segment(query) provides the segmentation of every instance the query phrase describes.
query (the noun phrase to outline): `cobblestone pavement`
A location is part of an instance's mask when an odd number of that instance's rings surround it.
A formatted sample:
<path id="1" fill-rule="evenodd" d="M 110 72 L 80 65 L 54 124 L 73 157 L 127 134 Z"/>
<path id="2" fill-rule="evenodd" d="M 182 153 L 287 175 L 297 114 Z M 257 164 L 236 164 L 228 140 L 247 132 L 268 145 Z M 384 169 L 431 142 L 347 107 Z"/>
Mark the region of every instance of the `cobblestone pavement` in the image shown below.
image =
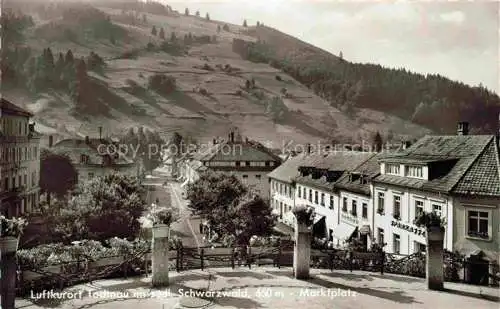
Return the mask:
<path id="1" fill-rule="evenodd" d="M 290 268 L 281 268 L 260 267 L 250 270 L 242 268 L 232 269 L 228 268 L 210 269 L 206 271 L 197 270 L 171 274 L 171 284 L 167 289 L 151 290 L 150 277 L 141 277 L 119 280 L 103 280 L 66 289 L 65 299 L 56 299 L 54 295 L 45 295 L 43 299 L 33 299 L 38 295 L 16 300 L 16 308 L 83 308 L 105 309 L 110 308 L 158 309 L 179 308 L 179 302 L 191 295 L 204 296 L 212 301 L 210 308 L 274 308 L 278 309 L 297 308 L 339 309 L 408 308 L 418 308 L 447 309 L 468 308 L 495 309 L 499 308 L 499 289 L 459 284 L 446 283 L 444 292 L 427 291 L 424 279 L 387 274 L 383 275 L 365 272 L 358 272 L 318 270 L 311 270 L 312 279 L 306 281 L 294 280 Z"/>

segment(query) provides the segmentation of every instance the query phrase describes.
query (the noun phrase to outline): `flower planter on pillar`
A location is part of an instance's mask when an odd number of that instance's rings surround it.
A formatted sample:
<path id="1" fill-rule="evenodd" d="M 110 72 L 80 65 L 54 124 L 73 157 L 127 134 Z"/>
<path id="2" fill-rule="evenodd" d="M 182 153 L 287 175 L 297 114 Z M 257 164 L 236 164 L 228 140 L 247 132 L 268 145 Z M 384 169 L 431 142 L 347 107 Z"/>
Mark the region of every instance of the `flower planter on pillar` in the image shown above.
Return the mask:
<path id="1" fill-rule="evenodd" d="M 16 276 L 16 271 L 17 267 L 16 262 L 16 253 L 18 246 L 18 238 L 14 237 L 0 237 L 0 251 L 1 255 L 0 259 L 1 269 L 1 300 L 2 308 L 7 309 L 14 309 L 15 298 Z"/>
<path id="2" fill-rule="evenodd" d="M 426 256 L 426 281 L 428 289 L 433 290 L 443 290 L 444 276 L 444 243 L 443 245 L 444 238 L 444 228 L 436 226 L 436 227 L 431 226 L 427 228 L 427 232 L 426 235 L 427 239 Z"/>
<path id="3" fill-rule="evenodd" d="M 296 222 L 295 235 L 294 258 L 293 262 L 294 268 L 294 275 L 296 279 L 309 279 L 310 267 L 311 243 L 311 229 L 305 224 Z"/>
<path id="4" fill-rule="evenodd" d="M 161 287 L 168 286 L 169 282 L 169 225 L 161 224 L 155 224 L 152 229 L 152 285 L 155 287 Z"/>
<path id="5" fill-rule="evenodd" d="M 293 212 L 296 218 L 295 231 L 295 235 L 294 258 L 293 262 L 294 268 L 294 275 L 296 279 L 308 279 L 310 270 L 311 241 L 312 237 L 312 230 L 311 228 L 313 224 L 314 214 L 314 209 L 304 205 L 299 205 L 294 207 Z"/>

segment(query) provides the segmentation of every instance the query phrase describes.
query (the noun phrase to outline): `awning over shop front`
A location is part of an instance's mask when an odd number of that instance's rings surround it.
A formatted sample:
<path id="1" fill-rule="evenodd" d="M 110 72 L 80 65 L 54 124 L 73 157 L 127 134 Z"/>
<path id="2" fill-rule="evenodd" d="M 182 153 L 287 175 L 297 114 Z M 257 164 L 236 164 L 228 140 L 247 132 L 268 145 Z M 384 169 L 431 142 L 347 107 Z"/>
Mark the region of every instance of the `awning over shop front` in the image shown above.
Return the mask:
<path id="1" fill-rule="evenodd" d="M 327 236 L 326 233 L 327 233 L 326 228 L 326 223 L 325 216 L 316 215 L 313 222 L 313 234 L 316 238 L 317 237 L 323 238 Z"/>
<path id="2" fill-rule="evenodd" d="M 368 225 L 364 225 L 359 229 L 359 233 L 362 235 L 369 235 L 370 233 L 370 226 Z"/>
<path id="3" fill-rule="evenodd" d="M 341 223 L 333 230 L 333 236 L 338 239 L 341 240 L 346 240 L 352 237 L 353 233 L 356 231 L 357 227 L 355 226 L 350 225 Z"/>

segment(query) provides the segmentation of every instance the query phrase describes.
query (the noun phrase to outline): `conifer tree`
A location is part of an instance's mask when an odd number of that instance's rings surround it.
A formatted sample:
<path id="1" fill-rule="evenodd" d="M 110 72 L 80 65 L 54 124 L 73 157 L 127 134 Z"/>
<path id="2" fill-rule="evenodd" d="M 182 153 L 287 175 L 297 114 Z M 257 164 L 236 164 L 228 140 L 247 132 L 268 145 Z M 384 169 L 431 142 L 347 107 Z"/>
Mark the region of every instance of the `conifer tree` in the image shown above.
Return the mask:
<path id="1" fill-rule="evenodd" d="M 247 27 L 247 23 L 246 18 L 243 23 L 243 27 Z"/>
<path id="2" fill-rule="evenodd" d="M 161 39 L 165 39 L 165 33 L 163 27 L 161 29 L 160 27 L 159 36 Z"/>
<path id="3" fill-rule="evenodd" d="M 206 13 L 206 20 L 210 21 L 210 17 L 208 13 Z"/>
<path id="4" fill-rule="evenodd" d="M 153 26 L 151 33 L 154 37 L 155 36 L 157 35 L 157 30 L 155 26 Z"/>
<path id="5" fill-rule="evenodd" d="M 189 16 L 189 9 L 187 8 L 185 8 L 185 16 Z"/>

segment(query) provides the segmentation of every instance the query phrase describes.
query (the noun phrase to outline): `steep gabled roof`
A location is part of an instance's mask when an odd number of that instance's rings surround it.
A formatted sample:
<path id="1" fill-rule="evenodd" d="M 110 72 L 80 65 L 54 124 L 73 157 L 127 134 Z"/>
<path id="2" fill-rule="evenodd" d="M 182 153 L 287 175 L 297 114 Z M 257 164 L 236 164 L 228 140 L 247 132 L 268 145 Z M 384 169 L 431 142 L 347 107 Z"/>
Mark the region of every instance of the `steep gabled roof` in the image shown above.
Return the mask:
<path id="1" fill-rule="evenodd" d="M 378 182 L 413 188 L 428 191 L 448 193 L 452 190 L 467 173 L 470 173 L 467 179 L 473 180 L 479 185 L 481 176 L 481 171 L 486 163 L 478 163 L 479 166 L 473 171 L 470 170 L 471 166 L 479 159 L 490 144 L 494 141 L 495 137 L 491 135 L 467 135 L 463 136 L 428 136 L 424 137 L 407 149 L 395 155 L 391 155 L 381 158 L 380 162 L 408 163 L 412 162 L 416 163 L 429 164 L 432 170 L 432 163 L 445 162 L 450 163 L 450 169 L 441 175 L 429 180 L 416 179 L 390 175 L 379 175 L 374 180 Z"/>
<path id="2" fill-rule="evenodd" d="M 458 194 L 470 194 L 486 196 L 500 196 L 500 171 L 499 154 L 498 141 L 494 138 L 484 150 L 454 187 L 452 192 Z"/>
<path id="3" fill-rule="evenodd" d="M 364 194 L 366 195 L 370 195 L 370 186 L 369 181 L 373 178 L 379 175 L 380 171 L 379 161 L 378 161 L 382 154 L 373 154 L 369 159 L 365 161 L 355 168 L 350 172 L 346 173 L 335 183 L 335 187 L 346 190 Z M 355 180 L 352 179 L 351 175 L 357 175 L 360 177 Z M 366 179 L 368 182 L 365 183 L 361 182 L 362 178 Z"/>
<path id="4" fill-rule="evenodd" d="M 267 175 L 270 178 L 284 182 L 291 183 L 294 179 L 294 178 L 298 176 L 298 169 L 301 164 L 305 164 L 308 160 L 312 159 L 310 155 L 303 154 L 299 154 L 299 155 L 289 158 L 282 163 L 282 164 Z"/>
<path id="5" fill-rule="evenodd" d="M 100 145 L 106 145 L 117 144 L 112 141 L 108 139 L 90 138 L 89 137 L 88 141 L 78 138 L 70 138 L 59 141 L 51 148 L 57 152 L 67 152 L 74 155 L 75 154 L 82 155 L 84 154 L 89 156 L 90 163 L 95 164 L 101 164 L 101 158 L 105 156 L 107 153 L 102 153 L 102 149 L 98 149 Z M 116 165 L 123 165 L 132 164 L 134 161 L 121 154 L 113 157 L 113 153 L 110 153 L 109 159 L 112 159 L 111 164 Z"/>
<path id="6" fill-rule="evenodd" d="M 204 153 L 200 153 L 197 159 L 203 161 L 270 161 L 281 162 L 281 158 L 261 144 L 257 142 L 248 140 L 250 141 L 232 142 L 221 142 L 215 145 Z"/>
<path id="7" fill-rule="evenodd" d="M 299 167 L 306 167 L 319 170 L 333 172 L 338 175 L 335 180 L 329 181 L 324 175 L 316 179 L 311 176 L 313 175 L 304 176 L 300 175 L 295 178 L 295 182 L 302 184 L 327 190 L 333 190 L 335 182 L 339 179 L 344 176 L 346 172 L 350 172 L 362 163 L 374 155 L 374 153 L 367 152 L 345 151 L 332 151 L 325 154 L 312 154 L 305 163 L 300 165 Z"/>
<path id="8" fill-rule="evenodd" d="M 0 107 L 1 113 L 17 115 L 28 117 L 33 117 L 33 114 L 30 112 L 12 103 L 4 98 L 0 98 Z"/>

